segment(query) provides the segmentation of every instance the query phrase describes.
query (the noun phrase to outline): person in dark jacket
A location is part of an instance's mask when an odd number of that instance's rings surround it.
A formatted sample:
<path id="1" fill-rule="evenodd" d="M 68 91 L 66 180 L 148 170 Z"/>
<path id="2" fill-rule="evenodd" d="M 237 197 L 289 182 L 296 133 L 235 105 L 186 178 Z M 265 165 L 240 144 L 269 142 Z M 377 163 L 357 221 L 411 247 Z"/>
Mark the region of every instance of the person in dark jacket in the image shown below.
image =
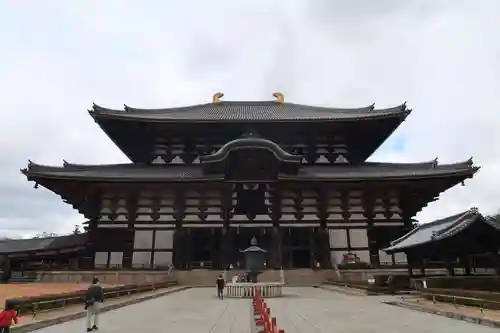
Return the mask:
<path id="1" fill-rule="evenodd" d="M 87 311 L 86 322 L 87 328 L 87 332 L 94 330 L 98 330 L 98 324 L 100 303 L 104 302 L 104 292 L 102 286 L 99 285 L 99 281 L 97 277 L 94 277 L 91 284 L 88 289 L 85 295 L 85 310 Z"/>
<path id="2" fill-rule="evenodd" d="M 216 280 L 217 290 L 217 295 L 218 299 L 222 300 L 223 298 L 223 293 L 225 285 L 225 281 L 222 275 L 219 275 Z"/>

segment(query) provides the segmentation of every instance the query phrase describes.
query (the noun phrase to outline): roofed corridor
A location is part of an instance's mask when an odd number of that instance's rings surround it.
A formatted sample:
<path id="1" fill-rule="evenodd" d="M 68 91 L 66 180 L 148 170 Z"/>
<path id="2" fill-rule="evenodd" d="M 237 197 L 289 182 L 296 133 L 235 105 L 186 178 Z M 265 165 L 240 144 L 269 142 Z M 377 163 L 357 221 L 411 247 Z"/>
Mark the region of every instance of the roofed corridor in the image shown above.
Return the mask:
<path id="1" fill-rule="evenodd" d="M 309 287 L 285 288 L 286 297 L 268 300 L 272 315 L 277 317 L 278 325 L 288 333 L 340 333 L 344 332 L 357 333 L 401 332 L 410 333 L 441 332 L 440 333 L 496 332 L 496 329 L 455 320 L 435 315 L 417 312 L 383 304 L 380 297 L 352 296 Z M 101 332 L 154 332 L 167 331 L 171 333 L 197 332 L 224 333 L 250 333 L 250 300 L 233 299 L 217 300 L 215 296 L 215 290 L 211 288 L 195 288 L 102 314 L 100 320 Z M 36 331 L 43 333 L 60 333 L 84 331 L 85 320 L 81 319 Z"/>

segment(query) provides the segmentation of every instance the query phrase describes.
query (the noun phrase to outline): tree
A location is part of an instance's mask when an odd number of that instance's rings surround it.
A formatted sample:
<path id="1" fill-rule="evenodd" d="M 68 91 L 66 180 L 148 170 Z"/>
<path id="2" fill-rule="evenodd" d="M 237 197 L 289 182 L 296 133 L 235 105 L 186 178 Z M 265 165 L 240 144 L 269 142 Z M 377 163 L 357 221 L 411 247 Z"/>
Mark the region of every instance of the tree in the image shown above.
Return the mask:
<path id="1" fill-rule="evenodd" d="M 38 233 L 34 238 L 45 238 L 56 237 L 59 235 L 55 233 L 44 232 L 40 232 L 42 233 Z"/>
<path id="2" fill-rule="evenodd" d="M 498 222 L 496 223 L 500 223 L 500 212 L 495 214 L 494 214 L 487 217 L 488 218 L 492 220 Z"/>
<path id="3" fill-rule="evenodd" d="M 76 224 L 75 223 L 74 228 L 72 232 L 72 234 L 76 235 L 81 233 L 81 230 L 79 225 Z"/>

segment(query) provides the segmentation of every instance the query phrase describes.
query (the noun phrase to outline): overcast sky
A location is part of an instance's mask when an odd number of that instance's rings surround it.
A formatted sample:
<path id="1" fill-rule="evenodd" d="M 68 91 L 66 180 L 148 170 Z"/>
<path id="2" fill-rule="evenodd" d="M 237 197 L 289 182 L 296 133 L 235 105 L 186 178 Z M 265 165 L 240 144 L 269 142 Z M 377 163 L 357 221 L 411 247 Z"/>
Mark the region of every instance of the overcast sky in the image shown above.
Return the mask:
<path id="1" fill-rule="evenodd" d="M 69 232 L 74 224 L 85 220 L 57 196 L 42 188 L 36 190 L 19 172 L 30 159 L 39 163 L 61 165 L 63 159 L 77 163 L 119 163 L 128 161 L 91 119 L 86 110 L 95 102 L 107 107 L 120 108 L 125 104 L 138 107 L 167 107 L 209 102 L 214 91 L 224 91 L 226 100 L 271 100 L 273 91 L 282 91 L 287 101 L 315 105 L 358 107 L 375 103 L 378 108 L 395 106 L 407 100 L 414 112 L 370 160 L 404 162 L 428 161 L 438 156 L 441 163 L 463 161 L 472 156 L 481 169 L 475 178 L 442 194 L 440 200 L 431 204 L 417 216 L 423 222 L 476 206 L 486 215 L 500 210 L 500 19 L 500 1 L 379 0 L 353 1 L 321 0 L 127 1 L 17 1 L 0 0 L 0 111 L 3 117 L 0 123 L 0 236 L 29 236 L 39 231 Z"/>

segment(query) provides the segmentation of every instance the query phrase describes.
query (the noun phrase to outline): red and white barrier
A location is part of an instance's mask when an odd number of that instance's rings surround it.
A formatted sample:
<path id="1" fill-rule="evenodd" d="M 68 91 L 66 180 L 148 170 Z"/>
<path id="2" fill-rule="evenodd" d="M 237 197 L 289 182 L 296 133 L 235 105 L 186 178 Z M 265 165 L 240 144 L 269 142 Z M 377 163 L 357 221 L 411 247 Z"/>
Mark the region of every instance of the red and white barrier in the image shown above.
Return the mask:
<path id="1" fill-rule="evenodd" d="M 271 316 L 270 308 L 269 308 L 264 300 L 257 289 L 254 293 L 252 301 L 254 318 L 258 333 L 284 333 L 284 329 L 279 329 L 276 322 L 276 318 Z"/>

